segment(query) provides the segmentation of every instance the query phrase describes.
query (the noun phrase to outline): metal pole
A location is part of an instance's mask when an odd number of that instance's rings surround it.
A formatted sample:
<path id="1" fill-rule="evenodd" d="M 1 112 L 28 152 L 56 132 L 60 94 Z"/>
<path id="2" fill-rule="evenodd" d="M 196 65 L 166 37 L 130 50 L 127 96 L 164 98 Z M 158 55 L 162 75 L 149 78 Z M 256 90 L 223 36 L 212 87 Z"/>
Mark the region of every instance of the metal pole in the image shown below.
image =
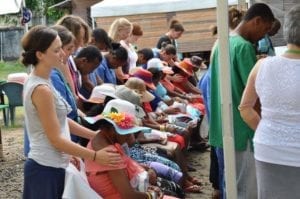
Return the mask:
<path id="1" fill-rule="evenodd" d="M 0 41 L 1 45 L 0 44 L 1 56 L 1 61 L 3 61 L 3 32 L 1 31 Z"/>
<path id="2" fill-rule="evenodd" d="M 237 199 L 236 175 L 235 156 L 234 144 L 233 131 L 232 106 L 231 83 L 230 67 L 229 52 L 229 48 L 228 35 L 229 31 L 228 24 L 228 2 L 223 0 L 217 0 L 217 22 L 219 41 L 219 56 L 220 82 L 221 94 L 222 122 L 223 144 L 224 155 L 224 159 L 226 190 L 226 197 L 229 199 Z"/>
<path id="3" fill-rule="evenodd" d="M 28 23 L 25 23 L 25 25 L 24 29 L 25 33 L 28 32 Z M 25 0 L 23 0 L 22 3 L 23 7 L 26 7 L 26 3 Z"/>

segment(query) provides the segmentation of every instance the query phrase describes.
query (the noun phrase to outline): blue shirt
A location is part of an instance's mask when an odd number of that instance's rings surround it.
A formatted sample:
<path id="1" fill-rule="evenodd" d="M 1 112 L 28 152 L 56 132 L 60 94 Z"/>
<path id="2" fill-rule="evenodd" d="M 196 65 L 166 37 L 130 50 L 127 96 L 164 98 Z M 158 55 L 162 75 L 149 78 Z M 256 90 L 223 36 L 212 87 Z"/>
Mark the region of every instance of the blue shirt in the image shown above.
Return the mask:
<path id="1" fill-rule="evenodd" d="M 275 51 L 270 38 L 268 35 L 265 35 L 265 37 L 258 41 L 258 46 L 257 51 L 262 54 L 266 54 L 270 56 L 275 56 Z"/>
<path id="2" fill-rule="evenodd" d="M 75 99 L 72 92 L 64 78 L 62 74 L 59 70 L 55 69 L 54 68 L 51 72 L 50 77 L 52 84 L 54 87 L 64 99 L 65 99 L 72 109 L 70 113 L 66 116 L 69 116 L 67 117 L 77 122 L 78 116 L 77 107 Z M 72 141 L 76 142 L 79 140 L 78 136 L 72 135 L 71 133 L 71 137 Z"/>
<path id="3" fill-rule="evenodd" d="M 100 64 L 96 69 L 95 71 L 97 75 L 101 78 L 104 83 L 108 83 L 117 84 L 117 81 L 114 69 L 111 69 L 109 66 L 109 64 L 106 57 L 104 57 L 104 58 Z"/>

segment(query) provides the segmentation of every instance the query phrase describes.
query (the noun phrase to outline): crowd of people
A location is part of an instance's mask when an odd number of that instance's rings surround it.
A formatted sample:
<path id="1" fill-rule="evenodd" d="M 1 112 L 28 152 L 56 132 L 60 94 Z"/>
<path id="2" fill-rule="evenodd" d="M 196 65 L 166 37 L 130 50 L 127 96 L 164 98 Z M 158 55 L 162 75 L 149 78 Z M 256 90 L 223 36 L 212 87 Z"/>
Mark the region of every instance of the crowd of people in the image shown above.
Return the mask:
<path id="1" fill-rule="evenodd" d="M 221 103 L 219 81 L 218 39 L 213 45 L 209 67 L 205 65 L 201 57 L 195 56 L 181 59 L 177 56 L 178 50 L 177 40 L 186 31 L 178 19 L 171 21 L 169 29 L 164 35 L 157 39 L 156 47 L 137 47 L 136 43 L 143 34 L 143 29 L 139 24 L 130 22 L 127 18 L 117 18 L 111 25 L 107 32 L 99 27 L 91 31 L 87 23 L 78 16 L 66 15 L 57 21 L 56 25 L 49 27 L 40 25 L 33 27 L 23 37 L 21 43 L 24 50 L 22 54 L 22 63 L 26 66 L 33 65 L 32 70 L 24 85 L 25 129 L 25 159 L 23 199 L 44 198 L 61 198 L 70 190 L 87 196 L 112 199 L 123 198 L 151 199 L 162 198 L 184 198 L 186 193 L 202 193 L 202 181 L 189 173 L 195 169 L 185 159 L 190 149 L 202 151 L 209 147 L 207 140 L 201 136 L 200 128 L 205 115 L 209 121 L 209 143 L 211 147 L 211 157 L 210 180 L 214 189 L 214 198 L 226 198 L 222 133 Z M 299 64 L 300 7 L 295 7 L 287 14 L 284 28 L 289 50 L 282 56 L 270 57 L 259 52 L 259 40 L 274 35 L 280 27 L 271 10 L 266 4 L 258 3 L 253 5 L 245 12 L 232 7 L 229 11 L 231 75 L 234 135 L 235 140 L 238 198 L 244 199 L 261 198 L 280 198 L 288 194 L 289 198 L 296 198 L 296 187 L 299 174 L 297 125 L 298 108 L 296 87 L 300 81 L 296 74 Z M 68 179 L 70 167 L 75 167 L 75 175 L 81 175 L 86 189 L 82 190 L 69 189 Z M 208 68 L 207 73 L 201 78 L 197 72 L 204 68 Z M 283 179 L 288 186 L 283 190 L 281 186 Z M 253 143 L 254 129 L 256 132 L 254 141 L 255 157 L 253 153 Z M 272 99 L 277 99 L 280 103 L 273 104 Z M 275 182 L 272 175 L 277 175 Z M 272 26 L 277 30 L 270 31 Z"/>

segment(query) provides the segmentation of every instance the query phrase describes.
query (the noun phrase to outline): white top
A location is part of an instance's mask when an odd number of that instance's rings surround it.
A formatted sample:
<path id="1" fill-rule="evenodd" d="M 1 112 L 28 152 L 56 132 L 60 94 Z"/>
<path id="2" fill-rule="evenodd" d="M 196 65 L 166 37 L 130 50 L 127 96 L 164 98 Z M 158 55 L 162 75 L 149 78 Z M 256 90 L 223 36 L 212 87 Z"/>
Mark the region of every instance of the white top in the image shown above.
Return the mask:
<path id="1" fill-rule="evenodd" d="M 135 50 L 133 45 L 132 44 L 128 44 L 123 40 L 121 40 L 120 43 L 122 46 L 123 47 L 127 50 L 128 54 L 128 58 L 127 62 L 129 66 L 129 70 L 136 67 L 137 59 L 138 61 L 138 56 Z"/>
<path id="2" fill-rule="evenodd" d="M 292 166 L 300 166 L 300 94 L 299 90 L 300 86 L 300 59 L 290 59 L 280 56 L 276 56 L 274 57 L 268 57 L 262 62 L 256 77 L 255 87 L 261 103 L 262 113 L 261 111 L 262 117 L 255 134 L 254 141 L 255 158 L 258 160 L 271 163 Z"/>
<path id="3" fill-rule="evenodd" d="M 70 134 L 69 127 L 67 121 L 67 114 L 71 109 L 67 102 L 61 97 L 51 84 L 49 80 L 44 79 L 31 74 L 26 82 L 25 82 L 23 95 L 25 112 L 25 122 L 27 130 L 30 143 L 30 147 L 29 158 L 33 159 L 38 163 L 42 165 L 47 166 L 58 168 L 67 168 L 69 161 L 69 155 L 59 151 L 52 146 L 49 141 L 43 128 L 35 106 L 32 103 L 31 97 L 34 90 L 38 85 L 47 85 L 53 92 L 55 103 L 57 117 L 59 121 L 61 134 L 66 138 L 70 140 Z"/>

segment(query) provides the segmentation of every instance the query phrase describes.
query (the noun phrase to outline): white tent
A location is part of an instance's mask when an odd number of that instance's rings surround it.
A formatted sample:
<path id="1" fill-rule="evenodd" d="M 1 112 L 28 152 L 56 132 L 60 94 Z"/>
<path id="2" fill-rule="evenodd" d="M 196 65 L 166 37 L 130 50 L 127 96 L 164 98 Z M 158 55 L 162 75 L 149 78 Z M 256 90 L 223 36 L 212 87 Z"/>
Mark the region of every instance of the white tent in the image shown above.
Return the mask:
<path id="1" fill-rule="evenodd" d="M 216 1 L 214 0 L 167 0 L 125 0 L 104 0 L 92 6 L 91 7 L 91 16 L 92 18 L 96 17 L 117 16 L 131 15 L 151 13 L 173 12 L 190 10 L 203 9 L 216 7 Z M 238 0 L 229 0 L 229 5 L 237 5 Z"/>
<path id="2" fill-rule="evenodd" d="M 19 12 L 21 8 L 22 0 L 0 0 L 0 15 L 10 14 L 13 13 L 17 13 Z"/>

